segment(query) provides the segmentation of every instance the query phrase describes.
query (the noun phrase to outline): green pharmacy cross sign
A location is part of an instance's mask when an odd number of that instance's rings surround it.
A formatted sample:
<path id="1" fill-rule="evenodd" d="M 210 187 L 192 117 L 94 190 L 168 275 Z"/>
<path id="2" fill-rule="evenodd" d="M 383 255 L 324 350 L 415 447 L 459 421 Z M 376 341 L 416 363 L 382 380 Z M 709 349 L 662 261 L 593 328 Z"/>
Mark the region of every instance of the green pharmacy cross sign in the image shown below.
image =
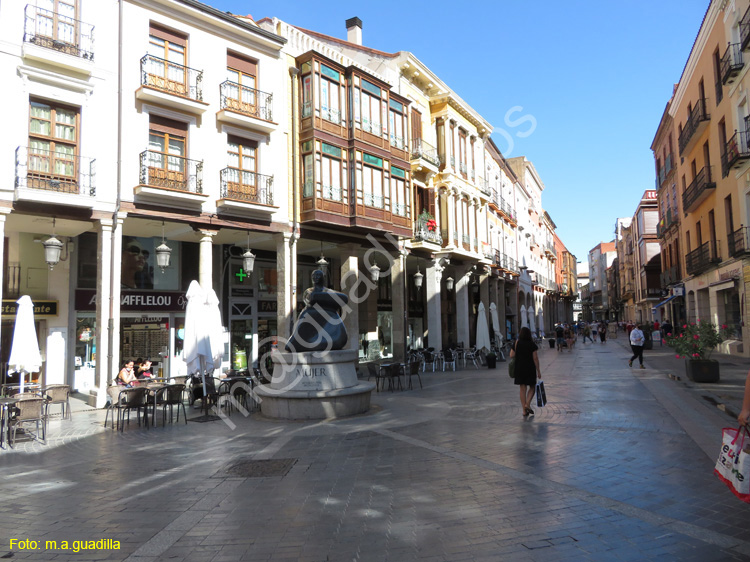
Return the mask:
<path id="1" fill-rule="evenodd" d="M 234 275 L 239 278 L 240 282 L 240 283 L 244 283 L 244 279 L 248 277 L 247 273 L 245 273 L 242 267 L 241 267 L 239 271 Z"/>

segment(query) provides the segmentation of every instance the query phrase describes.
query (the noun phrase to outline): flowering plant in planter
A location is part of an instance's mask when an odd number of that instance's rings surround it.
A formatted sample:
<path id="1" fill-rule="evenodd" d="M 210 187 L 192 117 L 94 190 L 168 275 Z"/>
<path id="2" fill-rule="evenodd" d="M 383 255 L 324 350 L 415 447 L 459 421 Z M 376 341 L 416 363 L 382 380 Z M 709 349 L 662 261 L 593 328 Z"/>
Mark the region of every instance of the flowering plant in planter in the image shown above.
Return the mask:
<path id="1" fill-rule="evenodd" d="M 435 219 L 428 219 L 425 224 L 428 231 L 433 232 L 437 229 L 437 225 Z"/>
<path id="2" fill-rule="evenodd" d="M 666 334 L 665 341 L 668 345 L 674 348 L 677 357 L 683 357 L 692 361 L 709 359 L 716 346 L 731 336 L 732 332 L 725 324 L 717 327 L 709 322 L 697 320 L 697 322 L 682 325 L 682 333 L 678 335 Z"/>

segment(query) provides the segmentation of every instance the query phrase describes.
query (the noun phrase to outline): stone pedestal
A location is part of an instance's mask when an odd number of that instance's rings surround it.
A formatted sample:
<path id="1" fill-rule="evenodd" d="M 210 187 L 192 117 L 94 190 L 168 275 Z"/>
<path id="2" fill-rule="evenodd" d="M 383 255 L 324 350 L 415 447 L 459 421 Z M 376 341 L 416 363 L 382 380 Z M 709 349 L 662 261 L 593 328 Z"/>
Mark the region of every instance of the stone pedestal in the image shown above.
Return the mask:
<path id="1" fill-rule="evenodd" d="M 372 382 L 358 381 L 355 368 L 357 350 L 335 350 L 337 351 L 296 353 L 292 352 L 273 352 L 272 357 L 274 365 L 274 375 L 271 384 L 257 387 L 256 394 L 261 398 L 261 411 L 263 415 L 271 418 L 297 420 L 307 420 L 336 418 L 363 413 L 369 410 L 371 393 L 375 386 Z"/>

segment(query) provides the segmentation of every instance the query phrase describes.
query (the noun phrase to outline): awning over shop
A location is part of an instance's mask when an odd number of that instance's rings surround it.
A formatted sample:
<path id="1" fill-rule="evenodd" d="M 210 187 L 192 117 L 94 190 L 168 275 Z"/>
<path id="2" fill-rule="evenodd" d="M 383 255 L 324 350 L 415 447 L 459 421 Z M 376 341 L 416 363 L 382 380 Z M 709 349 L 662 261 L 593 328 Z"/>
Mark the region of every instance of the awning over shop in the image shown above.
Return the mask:
<path id="1" fill-rule="evenodd" d="M 672 295 L 672 296 L 661 302 L 653 307 L 653 311 L 654 310 L 668 303 L 672 300 L 683 295 Z"/>

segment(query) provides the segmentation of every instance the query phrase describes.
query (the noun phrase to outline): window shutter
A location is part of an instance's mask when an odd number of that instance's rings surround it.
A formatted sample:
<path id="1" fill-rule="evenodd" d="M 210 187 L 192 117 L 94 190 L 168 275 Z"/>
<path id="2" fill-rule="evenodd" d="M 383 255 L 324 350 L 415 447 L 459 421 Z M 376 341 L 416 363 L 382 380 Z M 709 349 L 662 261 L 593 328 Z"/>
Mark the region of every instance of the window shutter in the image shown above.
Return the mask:
<path id="1" fill-rule="evenodd" d="M 151 22 L 149 26 L 149 32 L 151 36 L 157 37 L 168 41 L 171 43 L 185 47 L 187 46 L 187 37 L 183 34 L 170 30 L 155 23 Z"/>
<path id="2" fill-rule="evenodd" d="M 227 67 L 255 77 L 257 77 L 258 63 L 254 60 L 231 52 L 227 52 Z"/>
<path id="3" fill-rule="evenodd" d="M 185 137 L 187 137 L 188 127 L 187 123 L 177 121 L 155 115 L 149 115 L 149 124 L 150 130 L 163 133 Z"/>
<path id="4" fill-rule="evenodd" d="M 422 115 L 418 110 L 412 108 L 411 115 L 411 123 L 412 139 L 416 141 L 418 139 L 422 139 L 422 123 L 421 119 Z"/>
<path id="5" fill-rule="evenodd" d="M 427 200 L 427 210 L 431 216 L 436 217 L 435 210 L 435 192 L 434 188 L 430 188 L 426 190 Z"/>

